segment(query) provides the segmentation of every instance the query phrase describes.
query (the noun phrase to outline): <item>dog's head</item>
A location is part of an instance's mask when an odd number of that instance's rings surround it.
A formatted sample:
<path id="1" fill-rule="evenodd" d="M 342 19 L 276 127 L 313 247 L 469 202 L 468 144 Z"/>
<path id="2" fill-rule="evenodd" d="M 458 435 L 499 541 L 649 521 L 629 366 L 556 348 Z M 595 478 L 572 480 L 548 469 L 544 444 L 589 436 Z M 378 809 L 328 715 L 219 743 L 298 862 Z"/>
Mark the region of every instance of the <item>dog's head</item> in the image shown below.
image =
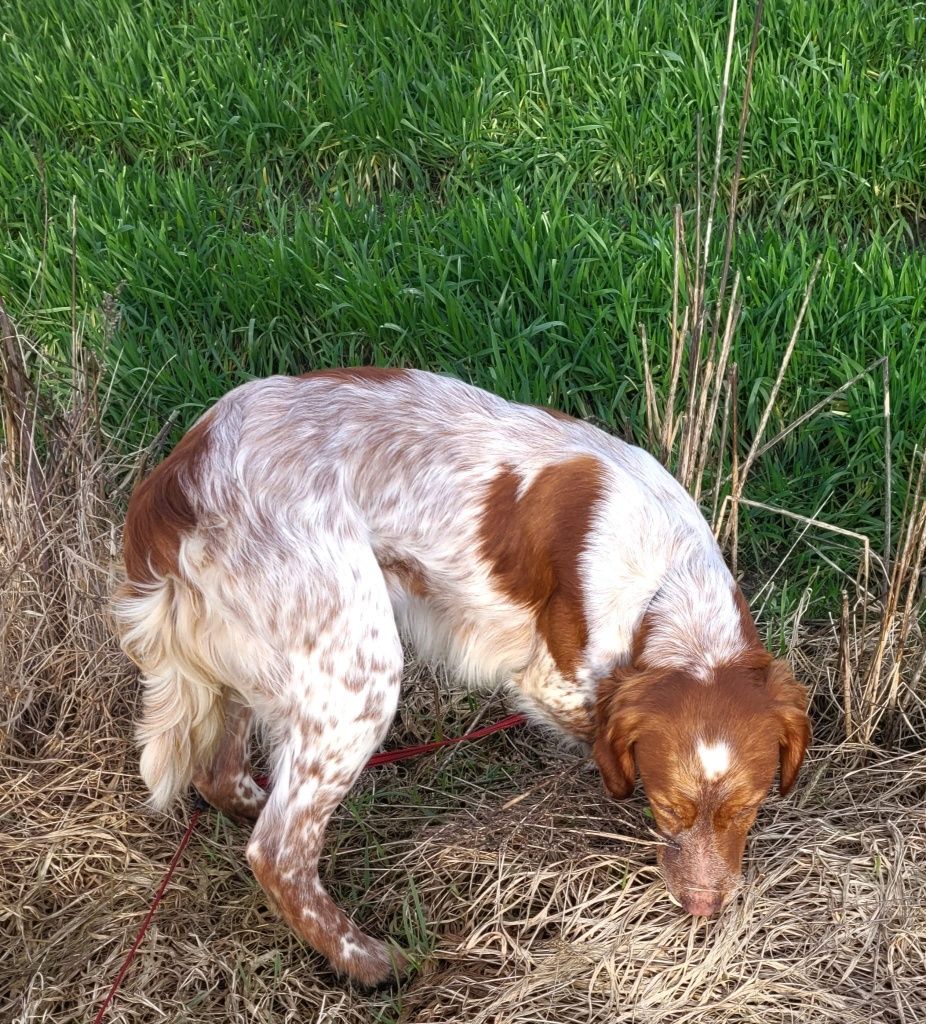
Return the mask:
<path id="1" fill-rule="evenodd" d="M 740 885 L 745 838 L 780 769 L 780 794 L 788 794 L 795 782 L 810 736 L 805 689 L 794 678 L 787 664 L 765 655 L 718 667 L 705 678 L 680 669 L 621 669 L 599 686 L 594 756 L 608 790 L 619 799 L 632 793 L 638 769 L 658 830 L 666 842 L 659 848 L 658 860 L 671 895 L 691 914 L 712 916 L 720 910 Z"/>

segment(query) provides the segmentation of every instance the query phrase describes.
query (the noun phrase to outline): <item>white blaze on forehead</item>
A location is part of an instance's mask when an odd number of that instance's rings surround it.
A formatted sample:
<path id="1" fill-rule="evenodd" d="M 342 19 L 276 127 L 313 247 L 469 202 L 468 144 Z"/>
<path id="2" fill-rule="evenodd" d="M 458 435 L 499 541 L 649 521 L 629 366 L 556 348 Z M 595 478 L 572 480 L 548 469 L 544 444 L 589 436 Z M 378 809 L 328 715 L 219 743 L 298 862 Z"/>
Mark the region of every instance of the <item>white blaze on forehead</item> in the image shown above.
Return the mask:
<path id="1" fill-rule="evenodd" d="M 709 744 L 699 741 L 697 749 L 705 777 L 709 782 L 721 777 L 730 769 L 730 750 L 727 744 L 723 742 Z"/>

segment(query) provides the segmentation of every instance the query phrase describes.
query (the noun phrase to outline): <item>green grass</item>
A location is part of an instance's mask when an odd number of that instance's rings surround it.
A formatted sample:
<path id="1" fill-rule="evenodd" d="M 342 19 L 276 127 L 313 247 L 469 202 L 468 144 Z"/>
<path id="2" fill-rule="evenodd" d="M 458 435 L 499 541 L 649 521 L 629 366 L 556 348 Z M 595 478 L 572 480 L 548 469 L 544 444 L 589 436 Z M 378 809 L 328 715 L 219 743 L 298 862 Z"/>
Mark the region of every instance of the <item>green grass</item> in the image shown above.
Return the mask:
<path id="1" fill-rule="evenodd" d="M 71 208 L 76 210 L 76 307 L 85 342 L 114 378 L 107 410 L 132 444 L 152 435 L 175 407 L 184 426 L 210 401 L 247 376 L 368 360 L 447 370 L 508 396 L 550 403 L 642 437 L 642 360 L 636 324 L 644 323 L 663 366 L 671 295 L 674 203 L 683 202 L 692 232 L 697 121 L 701 120 L 706 181 L 727 27 L 727 3 L 673 3 L 374 0 L 370 3 L 128 0 L 12 0 L 0 13 L 0 289 L 11 312 L 49 352 L 66 361 L 71 349 Z M 770 426 L 770 434 L 882 353 L 892 358 L 895 489 L 903 489 L 913 447 L 926 432 L 926 4 L 852 0 L 833 6 L 769 0 L 757 59 L 734 260 L 743 275 L 744 313 L 733 352 L 740 368 L 743 436 L 748 441 L 760 417 L 813 262 L 824 259 L 802 337 Z M 877 546 L 881 534 L 884 464 L 879 378 L 864 382 L 760 461 L 747 496 L 871 534 Z M 774 565 L 800 528 L 755 512 L 746 517 L 742 565 Z M 800 544 L 777 594 L 791 607 L 808 580 L 828 603 L 838 579 L 813 550 Z M 742 13 L 727 130 L 734 137 L 752 5 Z M 848 568 L 855 554 L 831 536 L 812 534 L 815 546 Z"/>

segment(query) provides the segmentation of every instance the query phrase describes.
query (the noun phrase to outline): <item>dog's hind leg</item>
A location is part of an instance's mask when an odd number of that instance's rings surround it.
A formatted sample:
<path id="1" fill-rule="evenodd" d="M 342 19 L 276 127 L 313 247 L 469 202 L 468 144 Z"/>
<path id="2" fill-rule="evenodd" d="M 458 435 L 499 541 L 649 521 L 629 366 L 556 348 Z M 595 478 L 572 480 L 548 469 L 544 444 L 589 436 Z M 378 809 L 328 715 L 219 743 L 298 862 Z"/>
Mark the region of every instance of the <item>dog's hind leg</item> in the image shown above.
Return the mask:
<path id="1" fill-rule="evenodd" d="M 363 984 L 376 986 L 400 971 L 405 959 L 362 931 L 332 900 L 319 879 L 319 862 L 328 821 L 387 732 L 397 707 L 403 659 L 401 646 L 384 579 L 369 549 L 338 553 L 344 569 L 335 581 L 326 580 L 325 597 L 314 594 L 312 622 L 306 622 L 306 642 L 288 649 L 289 679 L 266 714 L 276 745 L 272 793 L 254 828 L 246 853 L 253 872 L 283 917 L 299 936 L 328 958 L 334 968 Z"/>
<path id="2" fill-rule="evenodd" d="M 205 800 L 228 817 L 241 823 L 253 822 L 259 815 L 267 799 L 267 794 L 257 785 L 250 773 L 249 750 L 253 721 L 253 711 L 229 695 L 226 699 L 225 712 L 225 728 L 210 764 L 196 766 L 192 782 Z"/>

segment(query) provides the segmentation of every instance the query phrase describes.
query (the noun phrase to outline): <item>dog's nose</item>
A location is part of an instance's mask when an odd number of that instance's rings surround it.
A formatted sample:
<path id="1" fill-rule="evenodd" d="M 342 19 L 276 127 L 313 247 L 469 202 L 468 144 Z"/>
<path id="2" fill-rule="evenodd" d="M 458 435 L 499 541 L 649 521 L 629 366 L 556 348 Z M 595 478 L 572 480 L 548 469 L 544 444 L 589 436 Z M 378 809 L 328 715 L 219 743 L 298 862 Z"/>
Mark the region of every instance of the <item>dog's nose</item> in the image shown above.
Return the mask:
<path id="1" fill-rule="evenodd" d="M 723 895 L 718 892 L 705 891 L 692 893 L 683 897 L 681 902 L 684 910 L 690 914 L 702 917 L 712 917 L 717 915 L 722 908 L 724 901 Z"/>

